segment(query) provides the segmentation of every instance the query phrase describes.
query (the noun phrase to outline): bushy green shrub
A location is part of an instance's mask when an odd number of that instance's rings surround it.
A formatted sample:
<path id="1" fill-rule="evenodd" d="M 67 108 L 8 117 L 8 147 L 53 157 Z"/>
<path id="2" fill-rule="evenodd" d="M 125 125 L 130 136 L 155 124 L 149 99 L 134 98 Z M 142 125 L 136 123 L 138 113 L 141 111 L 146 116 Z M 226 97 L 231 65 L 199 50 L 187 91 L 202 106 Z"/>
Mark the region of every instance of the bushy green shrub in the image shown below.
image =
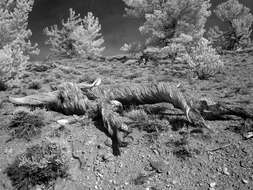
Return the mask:
<path id="1" fill-rule="evenodd" d="M 2 81 L 7 81 L 13 79 L 17 76 L 29 59 L 31 54 L 38 54 L 39 52 L 36 44 L 33 46 L 29 40 L 29 39 L 32 34 L 31 30 L 28 29 L 28 14 L 31 12 L 34 0 L 4 0 L 0 2 L 0 73 L 0 77 Z"/>
<path id="2" fill-rule="evenodd" d="M 253 16 L 250 12 L 250 9 L 245 6 L 242 4 L 240 4 L 238 0 L 229 0 L 225 2 L 218 5 L 214 12 L 221 21 L 227 26 L 227 30 L 223 31 L 217 26 L 214 27 L 209 30 L 209 38 L 212 42 L 213 44 L 219 48 L 227 50 L 233 50 L 237 48 L 241 48 L 246 47 L 250 44 L 250 36 L 252 31 L 251 29 L 253 21 Z"/>
<path id="3" fill-rule="evenodd" d="M 90 12 L 83 18 L 72 9 L 69 10 L 70 14 L 66 22 L 63 19 L 61 29 L 58 29 L 57 25 L 52 26 L 49 28 L 45 28 L 44 32 L 49 38 L 45 43 L 51 46 L 51 51 L 53 51 L 56 56 L 71 57 L 93 58 L 101 55 L 105 48 L 102 46 L 104 42 L 103 38 L 100 32 L 101 30 L 101 26 L 99 22 L 98 18 L 94 17 L 92 13 Z"/>
<path id="4" fill-rule="evenodd" d="M 38 110 L 33 111 L 29 111 L 28 109 L 23 108 L 19 108 L 14 112 L 9 125 L 9 129 L 11 130 L 13 139 L 14 138 L 22 138 L 27 140 L 31 140 L 31 138 L 41 133 L 41 128 L 45 125 L 44 120 L 44 116 L 42 111 Z"/>
<path id="5" fill-rule="evenodd" d="M 207 79 L 222 71 L 223 71 L 224 64 L 220 57 L 220 56 L 212 46 L 208 40 L 204 38 L 201 38 L 197 43 L 195 46 L 191 47 L 189 51 L 189 55 L 185 56 L 185 58 L 187 62 L 190 66 L 192 70 L 196 73 L 199 79 Z"/>
<path id="6" fill-rule="evenodd" d="M 126 3 L 127 7 L 126 9 L 127 15 L 133 16 L 140 17 L 145 19 L 144 25 L 139 28 L 140 32 L 147 37 L 146 44 L 154 46 L 158 45 L 163 47 L 168 43 L 168 39 L 175 37 L 177 37 L 182 33 L 196 37 L 201 38 L 205 31 L 204 27 L 207 19 L 210 15 L 210 11 L 208 10 L 210 7 L 210 0 L 122 0 Z"/>
<path id="7" fill-rule="evenodd" d="M 43 142 L 42 145 L 35 145 L 27 149 L 25 153 L 18 155 L 13 163 L 5 169 L 5 172 L 10 179 L 13 186 L 17 189 L 21 189 L 28 190 L 32 188 L 37 185 L 43 185 L 46 187 L 50 185 L 58 178 L 64 178 L 68 176 L 67 171 L 68 168 L 67 163 L 67 157 L 63 153 L 61 149 L 60 145 L 54 142 Z"/>
<path id="8" fill-rule="evenodd" d="M 188 64 L 193 72 L 196 73 L 199 79 L 207 79 L 222 71 L 224 66 L 224 64 L 220 57 L 220 56 L 216 51 L 211 45 L 210 41 L 204 38 L 203 37 L 199 39 L 197 38 L 193 38 L 189 35 L 182 34 L 177 38 L 173 38 L 175 39 L 170 40 L 170 44 L 156 51 L 169 55 L 175 62 L 184 62 Z"/>

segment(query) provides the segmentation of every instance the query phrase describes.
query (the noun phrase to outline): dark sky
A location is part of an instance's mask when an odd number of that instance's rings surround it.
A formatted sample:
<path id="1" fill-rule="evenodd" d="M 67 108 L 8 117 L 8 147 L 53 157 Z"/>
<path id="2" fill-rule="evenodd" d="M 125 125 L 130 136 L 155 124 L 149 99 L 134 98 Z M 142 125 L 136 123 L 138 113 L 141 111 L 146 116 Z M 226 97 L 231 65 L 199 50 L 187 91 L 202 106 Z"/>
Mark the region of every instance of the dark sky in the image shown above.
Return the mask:
<path id="1" fill-rule="evenodd" d="M 124 4 L 122 0 L 35 0 L 34 8 L 29 18 L 29 26 L 33 33 L 32 41 L 39 43 L 41 51 L 40 58 L 42 58 L 49 53 L 48 47 L 44 46 L 45 37 L 42 32 L 45 27 L 55 24 L 59 24 L 62 19 L 66 19 L 68 15 L 68 8 L 73 8 L 74 9 L 83 16 L 89 11 L 92 11 L 100 20 L 102 27 L 102 33 L 104 37 L 106 49 L 105 52 L 106 55 L 111 55 L 115 54 L 120 53 L 119 48 L 126 42 L 131 42 L 142 39 L 138 30 L 138 26 L 142 23 L 139 19 L 127 18 L 123 17 L 124 11 Z M 243 0 L 239 1 L 242 2 L 253 10 L 253 0 Z M 211 17 L 208 22 L 209 26 L 214 24 L 218 21 L 213 17 Z M 213 4 L 214 6 L 218 3 L 225 1 L 223 0 L 213 0 Z"/>

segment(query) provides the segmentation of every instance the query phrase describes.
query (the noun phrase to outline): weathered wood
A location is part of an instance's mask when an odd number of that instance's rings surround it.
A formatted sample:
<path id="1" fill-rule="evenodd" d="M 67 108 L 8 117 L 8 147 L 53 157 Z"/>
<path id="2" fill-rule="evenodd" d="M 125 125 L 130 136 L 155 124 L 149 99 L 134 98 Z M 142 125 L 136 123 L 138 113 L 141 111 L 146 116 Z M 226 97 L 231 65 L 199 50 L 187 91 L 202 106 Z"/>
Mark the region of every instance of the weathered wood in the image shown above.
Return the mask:
<path id="1" fill-rule="evenodd" d="M 96 118 L 99 116 L 102 118 L 105 128 L 108 133 L 116 143 L 116 155 L 120 154 L 119 148 L 123 141 L 121 134 L 121 132 L 128 132 L 128 128 L 119 112 L 123 109 L 123 106 L 135 105 L 152 104 L 164 102 L 170 103 L 176 108 L 180 109 L 185 115 L 189 122 L 198 127 L 212 129 L 205 122 L 204 118 L 208 120 L 220 119 L 225 115 L 235 115 L 244 118 L 252 118 L 252 112 L 248 111 L 244 108 L 223 103 L 213 103 L 203 100 L 188 100 L 178 88 L 168 83 L 127 85 L 99 86 L 101 80 L 97 79 L 93 84 L 82 84 L 66 83 L 60 86 L 56 91 L 27 96 L 20 98 L 9 98 L 10 102 L 21 105 L 42 106 L 46 106 L 51 109 L 67 114 L 87 115 L 91 118 Z M 194 102 L 193 104 L 189 102 Z"/>

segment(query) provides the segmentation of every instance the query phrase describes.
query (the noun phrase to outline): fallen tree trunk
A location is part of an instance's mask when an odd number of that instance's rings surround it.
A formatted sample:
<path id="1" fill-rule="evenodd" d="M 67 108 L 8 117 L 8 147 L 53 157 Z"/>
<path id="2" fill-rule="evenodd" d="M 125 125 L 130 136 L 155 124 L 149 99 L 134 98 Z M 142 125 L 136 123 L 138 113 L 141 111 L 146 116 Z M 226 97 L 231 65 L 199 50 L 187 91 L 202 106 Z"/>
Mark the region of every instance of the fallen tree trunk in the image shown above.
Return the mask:
<path id="1" fill-rule="evenodd" d="M 75 114 L 82 115 L 86 114 L 91 118 L 97 118 L 98 116 L 102 118 L 105 128 L 117 145 L 117 149 L 116 154 L 120 154 L 119 147 L 123 142 L 121 132 L 127 132 L 128 128 L 120 114 L 120 110 L 122 110 L 124 106 L 135 105 L 152 104 L 166 102 L 183 111 L 189 122 L 196 126 L 211 129 L 206 123 L 204 119 L 217 119 L 222 115 L 231 114 L 246 118 L 244 117 L 252 118 L 252 113 L 248 112 L 241 108 L 234 107 L 230 107 L 226 105 L 216 104 L 210 104 L 206 101 L 202 100 L 189 101 L 177 87 L 168 83 L 148 84 L 140 84 L 125 86 L 127 85 L 103 86 L 99 86 L 101 80 L 97 79 L 93 84 L 82 84 L 66 83 L 58 88 L 58 90 L 52 92 L 33 95 L 20 98 L 11 98 L 9 99 L 12 103 L 21 105 L 42 106 L 46 106 L 50 109 L 61 112 L 65 114 Z M 193 105 L 188 102 L 195 102 Z"/>

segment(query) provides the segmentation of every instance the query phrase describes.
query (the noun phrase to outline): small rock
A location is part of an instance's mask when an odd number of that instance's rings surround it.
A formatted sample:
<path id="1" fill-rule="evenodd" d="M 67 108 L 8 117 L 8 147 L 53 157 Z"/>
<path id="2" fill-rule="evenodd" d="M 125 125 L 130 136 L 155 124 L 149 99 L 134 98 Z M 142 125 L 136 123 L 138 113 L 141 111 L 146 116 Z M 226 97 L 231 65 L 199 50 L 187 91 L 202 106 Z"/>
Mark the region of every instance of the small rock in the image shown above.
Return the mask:
<path id="1" fill-rule="evenodd" d="M 137 65 L 135 64 L 139 61 L 135 59 L 131 59 L 129 60 L 128 60 L 124 63 L 127 65 Z"/>
<path id="2" fill-rule="evenodd" d="M 99 149 L 103 149 L 104 148 L 102 144 L 98 144 L 97 147 Z"/>
<path id="3" fill-rule="evenodd" d="M 246 133 L 242 136 L 244 136 L 244 138 L 249 139 L 253 137 L 253 132 L 250 132 Z"/>
<path id="4" fill-rule="evenodd" d="M 223 173 L 226 175 L 230 175 L 229 171 L 228 173 L 228 168 L 226 167 L 223 168 Z"/>
<path id="5" fill-rule="evenodd" d="M 175 185 L 179 182 L 177 180 L 173 180 L 172 183 L 174 185 Z"/>
<path id="6" fill-rule="evenodd" d="M 98 177 L 102 179 L 103 179 L 104 176 L 102 176 L 104 175 L 98 172 L 96 173 L 97 177 Z"/>
<path id="7" fill-rule="evenodd" d="M 35 187 L 35 190 L 42 190 L 42 187 L 38 185 Z"/>
<path id="8" fill-rule="evenodd" d="M 101 156 L 103 161 L 108 162 L 113 160 L 113 155 L 108 153 L 106 153 Z"/>
<path id="9" fill-rule="evenodd" d="M 106 146 L 111 147 L 112 147 L 112 140 L 108 138 L 104 143 Z"/>
<path id="10" fill-rule="evenodd" d="M 248 184 L 249 183 L 248 180 L 244 179 L 242 179 L 242 181 L 244 184 Z"/>
<path id="11" fill-rule="evenodd" d="M 159 155 L 159 151 L 155 149 L 153 149 L 153 152 L 157 155 Z"/>
<path id="12" fill-rule="evenodd" d="M 12 154 L 13 153 L 13 149 L 11 148 L 7 148 L 4 150 L 4 154 Z"/>
<path id="13" fill-rule="evenodd" d="M 57 120 L 57 123 L 63 126 L 67 125 L 68 123 L 69 125 L 69 120 L 65 119 L 59 119 L 61 120 Z"/>
<path id="14" fill-rule="evenodd" d="M 150 161 L 150 165 L 155 171 L 156 169 L 156 172 L 160 173 L 164 173 L 165 172 L 167 168 L 167 164 L 163 161 Z"/>
<path id="15" fill-rule="evenodd" d="M 209 184 L 210 188 L 214 188 L 216 186 L 216 182 L 212 182 Z"/>

